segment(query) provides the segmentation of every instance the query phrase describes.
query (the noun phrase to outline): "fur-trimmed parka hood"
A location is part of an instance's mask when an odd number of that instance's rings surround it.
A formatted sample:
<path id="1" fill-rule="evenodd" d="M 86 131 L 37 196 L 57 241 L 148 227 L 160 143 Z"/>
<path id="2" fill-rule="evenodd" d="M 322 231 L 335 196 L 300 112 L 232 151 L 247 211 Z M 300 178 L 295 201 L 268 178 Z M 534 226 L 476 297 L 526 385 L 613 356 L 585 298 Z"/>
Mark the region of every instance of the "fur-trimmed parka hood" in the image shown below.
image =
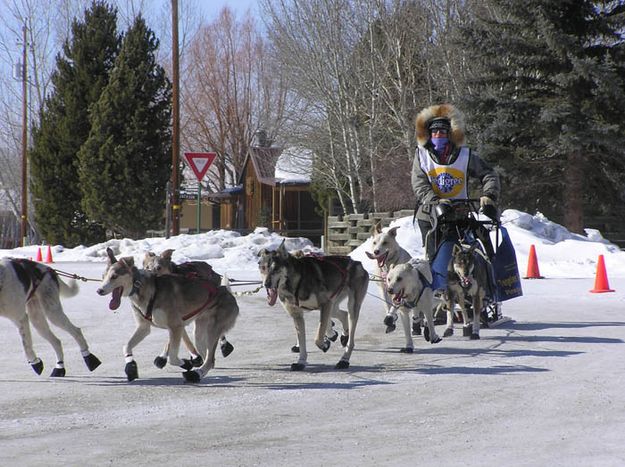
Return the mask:
<path id="1" fill-rule="evenodd" d="M 433 119 L 439 117 L 445 117 L 450 119 L 451 127 L 451 131 L 449 137 L 451 142 L 457 147 L 463 145 L 465 138 L 463 115 L 452 104 L 442 104 L 428 107 L 419 112 L 415 120 L 416 136 L 417 141 L 420 146 L 425 146 L 430 138 L 430 133 L 428 129 L 429 122 Z"/>

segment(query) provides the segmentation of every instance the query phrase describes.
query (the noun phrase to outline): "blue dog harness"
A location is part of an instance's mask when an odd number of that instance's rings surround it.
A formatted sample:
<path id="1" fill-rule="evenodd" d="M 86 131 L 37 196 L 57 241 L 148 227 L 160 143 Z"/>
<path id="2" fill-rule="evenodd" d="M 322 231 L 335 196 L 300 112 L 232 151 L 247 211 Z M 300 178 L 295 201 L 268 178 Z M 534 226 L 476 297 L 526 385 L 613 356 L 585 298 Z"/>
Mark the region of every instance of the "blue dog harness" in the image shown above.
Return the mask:
<path id="1" fill-rule="evenodd" d="M 426 288 L 432 288 L 432 282 L 428 281 L 421 271 L 417 270 L 420 280 L 426 285 L 422 289 L 419 294 L 414 301 L 408 301 L 404 299 L 401 304 L 406 307 L 411 309 L 416 308 L 417 304 L 422 296 L 422 295 Z"/>

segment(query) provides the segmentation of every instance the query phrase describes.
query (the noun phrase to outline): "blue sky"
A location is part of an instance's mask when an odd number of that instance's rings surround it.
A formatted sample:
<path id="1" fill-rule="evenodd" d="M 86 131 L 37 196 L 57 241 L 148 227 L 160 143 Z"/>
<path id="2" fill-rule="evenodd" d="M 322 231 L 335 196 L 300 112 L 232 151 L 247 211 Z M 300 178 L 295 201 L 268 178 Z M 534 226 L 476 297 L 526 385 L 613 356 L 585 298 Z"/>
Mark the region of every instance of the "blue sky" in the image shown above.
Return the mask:
<path id="1" fill-rule="evenodd" d="M 224 6 L 228 6 L 232 9 L 236 11 L 237 15 L 241 14 L 249 9 L 253 12 L 258 8 L 258 0 L 199 0 L 207 16 L 207 19 L 211 20 L 216 17 Z"/>

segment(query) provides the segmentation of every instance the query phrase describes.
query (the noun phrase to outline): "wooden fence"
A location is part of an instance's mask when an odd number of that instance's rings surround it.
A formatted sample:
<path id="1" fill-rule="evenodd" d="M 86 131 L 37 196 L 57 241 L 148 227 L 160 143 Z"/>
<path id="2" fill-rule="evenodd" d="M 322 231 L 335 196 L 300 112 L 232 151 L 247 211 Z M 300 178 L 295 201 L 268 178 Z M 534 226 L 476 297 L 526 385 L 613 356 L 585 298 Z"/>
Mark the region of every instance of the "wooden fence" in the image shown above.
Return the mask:
<path id="1" fill-rule="evenodd" d="M 401 210 L 393 212 L 385 212 L 358 214 L 352 214 L 344 216 L 329 216 L 327 220 L 327 236 L 325 240 L 324 250 L 327 254 L 346 255 L 350 253 L 368 239 L 371 235 L 371 229 L 376 223 L 380 222 L 383 227 L 388 226 L 393 220 L 408 216 L 413 216 L 414 210 Z"/>

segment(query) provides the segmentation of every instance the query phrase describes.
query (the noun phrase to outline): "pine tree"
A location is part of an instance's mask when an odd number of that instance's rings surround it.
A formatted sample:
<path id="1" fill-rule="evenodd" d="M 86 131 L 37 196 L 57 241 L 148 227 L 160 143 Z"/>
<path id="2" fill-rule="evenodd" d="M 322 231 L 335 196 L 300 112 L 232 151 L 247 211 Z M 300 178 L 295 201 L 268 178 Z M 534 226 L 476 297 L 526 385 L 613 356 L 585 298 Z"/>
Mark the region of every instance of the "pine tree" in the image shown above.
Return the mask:
<path id="1" fill-rule="evenodd" d="M 583 0 L 531 0 L 523 2 L 512 0 L 492 0 L 477 4 L 484 11 L 462 27 L 461 41 L 470 57 L 475 80 L 467 87 L 472 90 L 461 103 L 470 121 L 478 130 L 481 154 L 503 168 L 503 202 L 527 211 L 540 210 L 577 233 L 584 227 L 583 212 L 594 214 L 623 211 L 623 184 L 625 180 L 625 159 L 623 153 L 625 130 L 621 112 L 625 107 L 625 87 L 624 62 L 618 51 L 623 45 L 622 31 L 625 19 L 616 2 L 602 2 Z"/>
<path id="2" fill-rule="evenodd" d="M 63 52 L 56 57 L 56 69 L 51 78 L 53 90 L 41 112 L 39 126 L 33 129 L 33 148 L 30 154 L 31 172 L 31 190 L 34 199 L 35 217 L 39 230 L 48 242 L 74 246 L 81 243 L 91 243 L 104 240 L 104 228 L 88 219 L 81 206 L 81 195 L 77 169 L 77 153 L 89 135 L 88 109 L 99 97 L 108 80 L 109 74 L 119 50 L 121 39 L 116 29 L 117 11 L 102 2 L 93 2 L 90 9 L 86 10 L 82 21 L 76 20 L 72 23 L 71 36 L 63 45 Z"/>
<path id="3" fill-rule="evenodd" d="M 79 172 L 83 198 L 83 207 L 90 217 L 96 219 L 118 234 L 136 238 L 144 234 L 147 229 L 159 227 L 163 216 L 165 200 L 165 187 L 170 174 L 171 134 L 170 126 L 171 106 L 171 86 L 162 67 L 156 61 L 157 39 L 141 17 L 137 17 L 123 39 L 121 49 L 108 83 L 91 114 L 91 134 L 79 153 Z"/>

